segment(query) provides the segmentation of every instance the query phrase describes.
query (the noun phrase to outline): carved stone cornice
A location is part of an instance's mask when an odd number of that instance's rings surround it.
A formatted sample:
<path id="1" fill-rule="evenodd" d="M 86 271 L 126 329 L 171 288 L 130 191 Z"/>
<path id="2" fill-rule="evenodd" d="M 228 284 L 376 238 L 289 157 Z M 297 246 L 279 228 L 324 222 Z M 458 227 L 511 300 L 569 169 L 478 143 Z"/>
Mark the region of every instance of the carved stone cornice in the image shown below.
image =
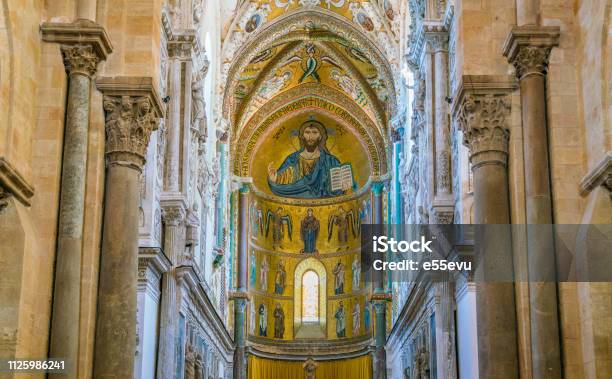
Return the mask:
<path id="1" fill-rule="evenodd" d="M 508 76 L 464 76 L 458 91 L 458 95 L 454 104 L 452 113 L 463 133 L 464 143 L 470 150 L 470 160 L 473 166 L 492 163 L 506 166 L 507 162 L 509 143 L 509 119 L 511 108 L 511 100 L 509 94 L 517 88 L 516 82 Z"/>
<path id="2" fill-rule="evenodd" d="M 517 76 L 520 80 L 529 75 L 541 75 L 545 76 L 547 74 L 549 59 L 552 48 L 559 45 L 560 28 L 557 26 L 521 26 L 512 28 L 504 44 L 503 53 L 508 59 L 509 62 L 515 66 Z"/>
<path id="3" fill-rule="evenodd" d="M 43 41 L 59 43 L 63 45 L 74 45 L 91 46 L 93 51 L 100 60 L 105 60 L 108 55 L 112 53 L 113 48 L 108 35 L 103 27 L 89 20 L 79 20 L 72 23 L 64 23 L 46 22 L 42 24 L 40 28 Z"/>
<path id="4" fill-rule="evenodd" d="M 612 193 L 612 151 L 608 151 L 602 161 L 588 174 L 584 177 L 580 184 L 580 192 L 581 196 L 586 196 L 599 186 L 602 186 Z"/>
<path id="5" fill-rule="evenodd" d="M 30 206 L 30 200 L 34 194 L 34 189 L 18 172 L 4 157 L 0 157 L 0 212 L 8 205 L 9 199 L 12 195 L 25 206 Z"/>
<path id="6" fill-rule="evenodd" d="M 139 170 L 143 167 L 151 132 L 157 129 L 158 120 L 163 117 L 161 102 L 150 77 L 118 77 L 110 78 L 106 77 L 97 79 L 96 84 L 98 88 L 104 95 L 103 103 L 104 107 L 106 124 L 106 153 L 108 165 L 125 165 Z"/>
<path id="7" fill-rule="evenodd" d="M 174 58 L 178 59 L 183 60 L 191 59 L 193 53 L 197 45 L 196 38 L 194 30 L 186 30 L 179 33 L 175 33 L 168 39 L 167 44 L 168 54 L 169 58 Z"/>
<path id="8" fill-rule="evenodd" d="M 84 75 L 91 78 L 96 72 L 98 64 L 100 60 L 99 56 L 95 52 L 91 45 L 63 45 L 60 47 L 66 71 L 69 75 L 78 74 Z"/>

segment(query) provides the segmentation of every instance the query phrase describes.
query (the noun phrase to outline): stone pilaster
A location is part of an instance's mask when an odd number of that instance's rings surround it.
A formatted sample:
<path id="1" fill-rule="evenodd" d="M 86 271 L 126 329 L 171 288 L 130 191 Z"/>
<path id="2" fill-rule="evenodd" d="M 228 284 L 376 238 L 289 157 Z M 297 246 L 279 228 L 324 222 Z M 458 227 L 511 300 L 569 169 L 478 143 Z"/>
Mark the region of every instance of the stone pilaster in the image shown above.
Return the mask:
<path id="1" fill-rule="evenodd" d="M 43 40 L 49 42 L 59 42 L 65 68 L 69 78 L 69 82 L 63 150 L 62 170 L 54 290 L 50 343 L 50 356 L 63 358 L 70 362 L 68 372 L 61 374 L 50 374 L 51 377 L 66 378 L 75 377 L 78 369 L 81 269 L 87 165 L 91 78 L 95 75 L 98 63 L 106 58 L 112 49 L 107 35 L 102 27 L 90 21 L 83 20 L 70 24 L 42 24 Z"/>
<path id="2" fill-rule="evenodd" d="M 106 150 L 107 170 L 98 299 L 98 313 L 95 344 L 93 376 L 97 378 L 132 377 L 134 372 L 136 344 L 136 306 L 138 263 L 138 209 L 140 198 L 139 176 L 145 162 L 146 151 L 151 133 L 157 126 L 157 120 L 163 116 L 162 109 L 151 78 L 133 77 L 98 78 L 97 87 L 104 95 L 104 106 L 106 125 Z"/>
<path id="3" fill-rule="evenodd" d="M 449 79 L 448 54 L 449 32 L 443 23 L 435 23 L 429 22 L 424 24 L 424 30 L 425 38 L 433 54 L 433 82 L 434 92 L 433 101 L 434 123 L 434 173 L 434 194 L 431 206 L 431 222 L 438 224 L 447 224 L 452 223 L 454 212 L 454 201 L 452 193 L 450 127 L 449 106 Z"/>
<path id="4" fill-rule="evenodd" d="M 476 233 L 475 240 L 477 265 L 476 270 L 477 285 L 476 297 L 477 329 L 479 376 L 485 378 L 518 378 L 518 366 L 516 324 L 516 314 L 512 276 L 512 254 L 510 233 L 508 229 L 510 224 L 508 176 L 507 170 L 509 137 L 509 120 L 511 105 L 509 93 L 515 90 L 516 85 L 512 78 L 501 76 L 467 76 L 463 78 L 453 110 L 454 115 L 464 136 L 464 144 L 469 147 L 474 179 L 475 224 L 502 224 L 496 227 L 491 227 L 483 233 Z M 495 277 L 489 277 L 487 273 L 495 273 Z"/>
<path id="5" fill-rule="evenodd" d="M 163 363 L 158 365 L 157 371 L 159 378 L 172 378 L 175 372 L 176 358 L 176 335 L 178 310 L 176 269 L 185 249 L 185 229 L 186 205 L 182 199 L 162 199 L 161 203 L 164 226 L 164 250 L 171 263 L 172 267 L 164 274 L 162 281 L 162 296 L 160 316 L 160 334 L 158 356 L 158 362 Z"/>
<path id="6" fill-rule="evenodd" d="M 168 131 L 166 172 L 164 190 L 173 194 L 183 191 L 186 184 L 185 175 L 181 175 L 182 166 L 181 157 L 181 148 L 184 142 L 181 136 L 189 134 L 191 119 L 189 111 L 191 107 L 191 93 L 192 65 L 191 61 L 195 40 L 195 36 L 192 31 L 174 35 L 168 42 L 169 70 L 170 74 L 168 86 L 169 103 L 168 108 Z"/>
<path id="7" fill-rule="evenodd" d="M 550 173 L 547 118 L 546 113 L 546 84 L 549 59 L 552 48 L 559 44 L 560 27 L 522 26 L 512 28 L 504 47 L 504 54 L 515 68 L 520 85 L 522 112 L 526 210 L 526 224 L 540 224 L 536 231 L 527 227 L 527 254 L 528 258 L 532 367 L 533 378 L 555 378 L 561 376 L 561 360 L 557 302 L 556 265 L 554 240 L 552 227 L 553 219 Z"/>

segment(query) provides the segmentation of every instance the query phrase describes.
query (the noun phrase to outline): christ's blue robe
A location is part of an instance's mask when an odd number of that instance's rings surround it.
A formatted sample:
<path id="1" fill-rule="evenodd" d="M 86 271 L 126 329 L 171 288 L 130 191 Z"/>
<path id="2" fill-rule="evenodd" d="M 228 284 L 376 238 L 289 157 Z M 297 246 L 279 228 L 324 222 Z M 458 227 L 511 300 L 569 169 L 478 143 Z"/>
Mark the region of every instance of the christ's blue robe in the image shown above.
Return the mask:
<path id="1" fill-rule="evenodd" d="M 320 150 L 320 156 L 312 172 L 298 179 L 299 171 L 299 156 L 305 150 L 302 149 L 293 153 L 287 157 L 278 170 L 279 175 L 292 166 L 294 175 L 294 182 L 289 184 L 278 184 L 268 180 L 269 185 L 272 192 L 279 196 L 298 198 L 318 198 L 338 196 L 344 194 L 344 191 L 332 191 L 331 186 L 330 169 L 341 165 L 340 161 L 333 155 L 323 149 Z"/>

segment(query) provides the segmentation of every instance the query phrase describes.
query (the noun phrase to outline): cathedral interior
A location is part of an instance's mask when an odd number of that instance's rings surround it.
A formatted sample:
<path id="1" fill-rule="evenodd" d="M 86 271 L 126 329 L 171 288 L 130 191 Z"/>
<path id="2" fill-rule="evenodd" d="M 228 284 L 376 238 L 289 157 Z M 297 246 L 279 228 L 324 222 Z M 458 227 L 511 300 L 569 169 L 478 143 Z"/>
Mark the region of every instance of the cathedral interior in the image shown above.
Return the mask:
<path id="1" fill-rule="evenodd" d="M 0 378 L 271 379 L 397 379 L 612 378 L 612 151 L 612 58 L 612 0 L 0 0 Z M 405 237 L 422 227 L 508 226 L 512 233 L 461 232 L 461 239 L 448 244 L 449 260 L 483 263 L 504 278 L 492 279 L 478 271 L 413 272 L 407 279 L 389 271 L 370 270 L 362 246 L 375 226 Z M 66 365 L 57 371 L 7 369 L 7 361 L 61 359 Z"/>

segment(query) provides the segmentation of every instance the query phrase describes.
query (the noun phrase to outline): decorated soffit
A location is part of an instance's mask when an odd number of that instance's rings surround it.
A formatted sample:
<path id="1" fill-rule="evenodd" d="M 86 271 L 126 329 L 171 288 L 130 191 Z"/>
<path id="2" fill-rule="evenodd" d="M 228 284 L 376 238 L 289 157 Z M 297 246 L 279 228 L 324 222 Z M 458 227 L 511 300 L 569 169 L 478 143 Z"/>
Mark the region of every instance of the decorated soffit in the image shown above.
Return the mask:
<path id="1" fill-rule="evenodd" d="M 395 16 L 393 1 L 320 0 L 266 0 L 268 1 L 243 1 L 224 47 L 224 60 L 223 76 L 231 83 L 226 90 L 223 115 L 237 130 L 243 126 L 258 108 L 274 97 L 301 84 L 314 83 L 340 90 L 362 107 L 368 116 L 383 128 L 396 104 L 394 85 L 396 70 L 397 39 L 392 31 L 399 18 Z M 261 42 L 250 54 L 247 62 L 243 59 L 238 70 L 231 71 L 229 66 L 236 65 L 236 58 L 246 55 L 245 48 L 249 41 Z M 345 23 L 331 22 L 320 15 L 328 13 L 345 19 Z M 355 43 L 355 34 L 365 35 L 366 39 Z M 270 24 L 278 24 L 276 29 L 270 28 Z M 288 26 L 282 30 L 283 19 Z M 345 29 L 338 35 L 338 29 Z M 348 34 L 348 40 L 342 36 Z M 235 54 L 241 48 L 241 54 Z"/>

